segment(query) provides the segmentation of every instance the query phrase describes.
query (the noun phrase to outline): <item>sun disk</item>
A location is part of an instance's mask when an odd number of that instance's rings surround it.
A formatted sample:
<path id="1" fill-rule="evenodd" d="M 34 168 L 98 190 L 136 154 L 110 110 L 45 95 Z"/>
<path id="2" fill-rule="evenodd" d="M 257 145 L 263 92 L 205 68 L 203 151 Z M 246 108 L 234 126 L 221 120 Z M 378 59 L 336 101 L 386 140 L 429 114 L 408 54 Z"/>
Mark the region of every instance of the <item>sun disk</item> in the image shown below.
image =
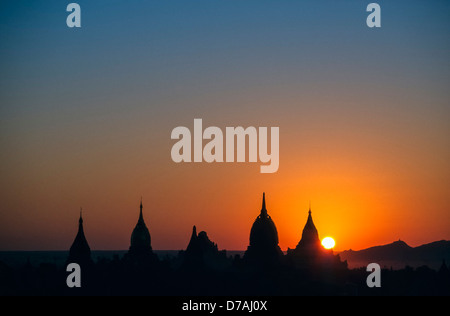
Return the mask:
<path id="1" fill-rule="evenodd" d="M 335 246 L 335 242 L 333 238 L 329 237 L 325 237 L 324 239 L 323 237 L 322 244 L 325 249 L 331 249 Z"/>

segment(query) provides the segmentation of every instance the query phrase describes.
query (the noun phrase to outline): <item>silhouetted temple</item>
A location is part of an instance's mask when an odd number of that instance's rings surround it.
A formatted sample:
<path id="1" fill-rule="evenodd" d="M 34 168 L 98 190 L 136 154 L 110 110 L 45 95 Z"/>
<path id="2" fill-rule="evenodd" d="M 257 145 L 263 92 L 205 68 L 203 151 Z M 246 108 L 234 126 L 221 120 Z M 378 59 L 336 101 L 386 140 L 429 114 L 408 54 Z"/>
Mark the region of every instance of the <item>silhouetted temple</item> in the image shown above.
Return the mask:
<path id="1" fill-rule="evenodd" d="M 321 241 L 320 241 L 317 229 L 314 224 L 311 213 L 311 208 L 309 208 L 307 221 L 303 229 L 301 239 L 297 245 L 295 249 L 296 252 L 301 252 L 306 253 L 312 255 L 323 249 L 321 245 Z"/>
<path id="2" fill-rule="evenodd" d="M 295 249 L 288 249 L 287 256 L 291 263 L 302 268 L 316 268 L 321 267 L 346 268 L 347 264 L 346 262 L 341 262 L 339 255 L 334 256 L 332 249 L 327 250 L 322 246 L 317 229 L 313 221 L 311 213 L 311 207 L 309 207 L 308 216 L 306 223 L 303 229 L 301 239 Z"/>
<path id="3" fill-rule="evenodd" d="M 226 251 L 219 251 L 217 244 L 211 241 L 208 237 L 206 231 L 200 231 L 197 235 L 196 226 L 193 226 L 191 237 L 188 245 L 185 251 L 181 251 L 180 253 L 183 257 L 183 266 L 191 268 L 202 268 L 206 267 L 214 269 L 223 267 L 224 263 L 224 260 L 226 260 Z"/>
<path id="4" fill-rule="evenodd" d="M 77 263 L 81 266 L 91 265 L 93 262 L 91 258 L 91 251 L 85 236 L 84 234 L 83 225 L 82 213 L 80 209 L 80 214 L 78 232 L 72 245 L 70 248 L 69 255 L 67 261 L 69 263 Z"/>
<path id="5" fill-rule="evenodd" d="M 187 247 L 186 252 L 188 254 L 199 254 L 208 252 L 215 253 L 213 252 L 218 252 L 218 248 L 216 244 L 209 239 L 206 232 L 202 230 L 197 236 L 196 227 L 197 226 L 193 226 L 193 229 L 190 241 Z"/>
<path id="6" fill-rule="evenodd" d="M 265 198 L 265 193 L 263 193 L 262 207 L 259 215 L 254 222 L 250 232 L 250 243 L 244 255 L 244 261 L 251 264 L 264 265 L 269 264 L 275 264 L 279 263 L 283 255 L 283 254 L 278 244 L 278 235 L 276 227 L 273 221 L 267 212 Z"/>
<path id="7" fill-rule="evenodd" d="M 81 288 L 67 286 L 72 274 L 54 258 L 47 262 L 37 262 L 37 267 L 28 259 L 26 265 L 4 262 L 0 255 L 0 296 L 9 295 L 154 295 L 158 301 L 160 296 L 262 296 L 339 295 L 450 295 L 450 272 L 447 264 L 450 241 L 442 241 L 430 245 L 432 252 L 425 256 L 430 258 L 442 255 L 442 263 L 438 271 L 422 265 L 415 269 L 407 265 L 403 270 L 383 269 L 381 288 L 367 287 L 368 272 L 365 267 L 348 269 L 346 261 L 342 262 L 339 256 L 321 246 L 318 230 L 312 218 L 311 206 L 308 211 L 306 222 L 301 233 L 301 238 L 294 250 L 289 248 L 285 257 L 281 251 L 276 227 L 266 208 L 265 194 L 263 194 L 261 211 L 251 227 L 249 244 L 242 260 L 238 254 L 228 257 L 226 250 L 218 250 L 218 245 L 211 240 L 205 231 L 197 232 L 196 226 L 186 233 L 186 239 L 190 237 L 186 250 L 180 250 L 176 256 L 171 250 L 159 260 L 152 249 L 150 232 L 144 221 L 142 199 L 138 221 L 132 232 L 129 250 L 122 259 L 114 253 L 112 258 L 96 256 L 96 263 L 91 258 L 91 250 L 84 234 L 82 213 L 80 212 L 78 231 L 69 253 L 66 264 L 77 263 L 81 266 Z M 411 247 L 400 241 L 393 243 L 394 247 L 385 248 L 379 256 L 392 253 L 392 248 L 398 254 L 398 246 L 413 251 Z M 426 259 L 423 255 L 427 250 L 421 246 L 417 258 Z M 409 261 L 414 259 L 408 250 L 408 257 L 401 255 Z M 176 309 L 180 311 L 180 304 L 175 304 Z M 368 254 L 367 260 L 374 255 Z M 299 307 L 296 301 L 294 308 Z"/>
<path id="8" fill-rule="evenodd" d="M 127 258 L 133 260 L 142 261 L 155 260 L 157 256 L 153 253 L 151 245 L 151 237 L 148 229 L 144 221 L 143 214 L 143 206 L 141 198 L 140 207 L 140 212 L 138 221 L 131 235 L 131 244 L 129 250 L 127 254 Z"/>

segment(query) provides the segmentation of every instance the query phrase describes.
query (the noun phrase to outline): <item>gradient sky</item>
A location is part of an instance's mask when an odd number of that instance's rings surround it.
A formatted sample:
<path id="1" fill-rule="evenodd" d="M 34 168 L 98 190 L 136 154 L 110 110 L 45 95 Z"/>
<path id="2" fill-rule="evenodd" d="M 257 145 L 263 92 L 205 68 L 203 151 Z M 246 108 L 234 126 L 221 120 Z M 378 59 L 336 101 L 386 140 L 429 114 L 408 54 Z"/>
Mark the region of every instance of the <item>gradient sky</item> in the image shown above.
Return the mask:
<path id="1" fill-rule="evenodd" d="M 68 29 L 66 22 L 66 1 L 0 1 L 0 250 L 68 250 L 76 234 L 79 208 L 83 207 L 85 233 L 92 250 L 128 249 L 131 233 L 138 219 L 139 201 L 143 197 L 144 217 L 151 234 L 153 249 L 182 249 L 186 247 L 194 224 L 222 249 L 246 250 L 251 225 L 260 211 L 262 192 L 266 192 L 267 208 L 278 229 L 281 249 L 295 248 L 307 218 L 308 205 L 311 200 L 313 218 L 321 237 L 334 236 L 337 250 L 365 248 L 402 239 L 412 246 L 450 238 L 450 1 L 380 1 L 382 24 L 380 30 L 366 27 L 367 1 L 265 1 L 261 0 L 193 1 L 78 1 L 82 11 L 82 29 Z M 280 130 L 280 167 L 276 174 L 259 174 L 260 163 L 175 164 L 171 159 L 171 130 L 179 125 L 193 128 L 193 118 L 203 118 L 203 126 L 278 126 Z"/>

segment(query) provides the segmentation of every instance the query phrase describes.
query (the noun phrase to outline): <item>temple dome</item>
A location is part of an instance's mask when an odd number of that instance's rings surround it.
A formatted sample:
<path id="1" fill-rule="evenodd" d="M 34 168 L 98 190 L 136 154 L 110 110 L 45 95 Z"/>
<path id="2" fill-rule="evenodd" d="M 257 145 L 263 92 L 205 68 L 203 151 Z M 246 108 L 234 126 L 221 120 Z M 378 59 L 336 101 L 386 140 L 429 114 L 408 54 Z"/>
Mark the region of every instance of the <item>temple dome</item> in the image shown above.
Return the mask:
<path id="1" fill-rule="evenodd" d="M 85 236 L 84 234 L 82 214 L 80 210 L 79 226 L 77 234 L 74 241 L 69 250 L 69 255 L 67 260 L 69 263 L 90 264 L 91 262 L 91 251 Z"/>
<path id="2" fill-rule="evenodd" d="M 250 236 L 250 246 L 259 247 L 273 247 L 278 245 L 278 235 L 276 227 L 272 219 L 267 213 L 265 202 L 265 194 L 263 194 L 263 203 L 260 215 L 256 219 L 251 229 Z"/>
<path id="3" fill-rule="evenodd" d="M 149 231 L 144 221 L 143 216 L 142 210 L 143 206 L 141 200 L 140 209 L 140 213 L 138 221 L 132 233 L 131 238 L 130 252 L 134 253 L 150 251 L 152 250 L 151 245 L 151 239 Z"/>
<path id="4" fill-rule="evenodd" d="M 244 255 L 244 259 L 252 262 L 261 264 L 268 263 L 277 263 L 282 256 L 282 252 L 278 244 L 279 241 L 276 227 L 272 219 L 267 212 L 265 200 L 265 195 L 263 192 L 263 197 L 262 208 L 260 214 L 256 219 L 252 226 L 250 233 L 250 243 L 246 252 Z"/>

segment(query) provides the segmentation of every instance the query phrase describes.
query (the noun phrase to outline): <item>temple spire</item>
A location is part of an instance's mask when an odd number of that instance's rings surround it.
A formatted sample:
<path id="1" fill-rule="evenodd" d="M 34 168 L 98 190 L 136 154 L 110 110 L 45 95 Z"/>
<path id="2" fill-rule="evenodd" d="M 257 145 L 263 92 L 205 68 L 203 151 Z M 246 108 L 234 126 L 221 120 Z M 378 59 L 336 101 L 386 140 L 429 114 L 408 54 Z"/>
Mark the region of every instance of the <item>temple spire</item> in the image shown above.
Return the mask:
<path id="1" fill-rule="evenodd" d="M 261 215 L 263 216 L 267 216 L 267 212 L 265 200 L 265 192 L 263 192 L 263 197 L 262 204 Z"/>
<path id="2" fill-rule="evenodd" d="M 142 213 L 143 206 L 142 201 L 142 197 L 141 195 L 140 206 L 140 210 L 139 221 L 143 221 L 143 211 Z"/>
<path id="3" fill-rule="evenodd" d="M 84 234 L 83 225 L 82 213 L 82 209 L 80 206 L 80 212 L 78 232 L 72 245 L 69 252 L 68 262 L 72 262 L 82 264 L 91 264 L 90 249 L 88 243 Z"/>
<path id="4" fill-rule="evenodd" d="M 79 224 L 79 230 L 82 231 L 83 231 L 83 226 L 82 211 L 82 207 L 80 207 L 80 211 Z"/>
<path id="5" fill-rule="evenodd" d="M 269 267 L 278 264 L 283 255 L 283 254 L 278 244 L 278 233 L 274 223 L 266 208 L 265 193 L 263 193 L 262 200 L 262 205 L 260 213 L 255 220 L 250 231 L 249 245 L 244 255 L 243 260 L 248 263 L 263 267 Z"/>
<path id="6" fill-rule="evenodd" d="M 132 258 L 140 260 L 149 258 L 149 256 L 153 256 L 152 252 L 151 243 L 151 238 L 150 233 L 144 221 L 143 214 L 143 206 L 142 197 L 141 195 L 140 204 L 140 209 L 139 218 L 137 223 L 131 235 L 131 242 L 130 247 L 128 253 Z"/>

